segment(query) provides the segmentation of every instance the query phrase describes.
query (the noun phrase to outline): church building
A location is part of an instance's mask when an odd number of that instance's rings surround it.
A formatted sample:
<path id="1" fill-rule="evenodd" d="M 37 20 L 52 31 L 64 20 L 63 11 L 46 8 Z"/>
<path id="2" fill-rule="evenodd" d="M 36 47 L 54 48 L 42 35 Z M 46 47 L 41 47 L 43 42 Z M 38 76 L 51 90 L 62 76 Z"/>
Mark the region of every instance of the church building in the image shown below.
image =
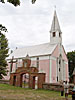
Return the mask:
<path id="1" fill-rule="evenodd" d="M 50 31 L 50 42 L 48 43 L 38 45 L 28 46 L 24 48 L 18 48 L 11 53 L 9 57 L 7 59 L 8 64 L 7 69 L 9 70 L 8 74 L 5 78 L 5 79 L 9 79 L 10 77 L 10 73 L 14 73 L 18 67 L 20 67 L 22 64 L 22 59 L 24 59 L 28 54 L 31 60 L 31 67 L 34 66 L 32 67 L 37 67 L 39 71 L 40 74 L 40 72 L 42 73 L 46 73 L 46 77 L 45 80 L 46 78 L 45 82 L 48 83 L 55 83 L 63 81 L 67 81 L 65 80 L 69 81 L 68 66 L 68 61 L 64 48 L 62 44 L 62 34 L 59 23 L 57 16 L 56 11 L 54 11 L 54 14 L 52 23 Z M 11 67 L 11 63 L 10 62 L 12 58 L 12 56 L 15 63 L 13 63 L 13 67 Z"/>

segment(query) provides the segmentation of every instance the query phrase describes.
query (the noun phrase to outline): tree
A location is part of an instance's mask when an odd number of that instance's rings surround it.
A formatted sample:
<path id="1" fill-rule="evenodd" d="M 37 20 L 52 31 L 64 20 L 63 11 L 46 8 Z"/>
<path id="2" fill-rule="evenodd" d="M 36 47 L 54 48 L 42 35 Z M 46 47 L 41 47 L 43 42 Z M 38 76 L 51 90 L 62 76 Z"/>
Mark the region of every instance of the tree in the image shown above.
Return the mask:
<path id="1" fill-rule="evenodd" d="M 69 66 L 69 75 L 71 79 L 72 77 L 73 71 L 75 67 L 75 51 L 71 51 L 73 52 L 68 52 L 67 54 Z"/>
<path id="2" fill-rule="evenodd" d="M 8 49 L 9 51 L 8 46 L 8 41 L 4 34 L 3 33 L 3 32 L 7 32 L 7 31 L 6 27 L 5 27 L 0 24 L 0 79 L 2 79 L 4 74 L 5 77 L 7 70 L 6 68 L 7 64 L 6 57 L 8 57 Z"/>
<path id="3" fill-rule="evenodd" d="M 20 1 L 22 0 L 7 0 L 7 2 L 11 3 L 15 6 L 16 6 L 20 5 Z M 34 4 L 36 0 L 31 0 L 32 4 Z M 0 2 L 5 3 L 4 0 L 0 0 Z"/>

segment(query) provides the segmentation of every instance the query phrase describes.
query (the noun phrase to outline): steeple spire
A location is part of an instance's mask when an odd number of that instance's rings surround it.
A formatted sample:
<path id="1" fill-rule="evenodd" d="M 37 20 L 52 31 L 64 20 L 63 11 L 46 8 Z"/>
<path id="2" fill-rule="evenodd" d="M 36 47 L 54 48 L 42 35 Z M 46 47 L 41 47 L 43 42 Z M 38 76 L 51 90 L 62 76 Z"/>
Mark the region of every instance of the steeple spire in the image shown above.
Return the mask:
<path id="1" fill-rule="evenodd" d="M 59 22 L 57 17 L 56 10 L 54 11 L 54 15 L 51 28 L 50 32 L 52 33 L 53 32 L 57 32 L 57 31 L 61 32 Z"/>
<path id="2" fill-rule="evenodd" d="M 54 10 L 54 14 L 51 28 L 50 33 L 50 43 L 53 44 L 62 44 L 62 34 L 59 23 L 56 12 L 56 10 Z"/>

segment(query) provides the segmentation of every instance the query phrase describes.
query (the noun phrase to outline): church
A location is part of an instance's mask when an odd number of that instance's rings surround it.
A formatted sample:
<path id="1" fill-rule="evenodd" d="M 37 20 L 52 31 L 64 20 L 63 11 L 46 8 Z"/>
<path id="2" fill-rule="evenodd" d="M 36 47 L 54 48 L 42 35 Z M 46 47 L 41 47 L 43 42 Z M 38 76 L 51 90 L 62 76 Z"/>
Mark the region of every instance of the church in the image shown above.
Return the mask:
<path id="1" fill-rule="evenodd" d="M 69 81 L 68 65 L 68 61 L 64 48 L 62 44 L 62 34 L 59 23 L 58 18 L 56 12 L 56 11 L 55 9 L 53 19 L 50 31 L 50 42 L 48 43 L 38 45 L 28 46 L 24 48 L 18 48 L 11 53 L 7 59 L 8 67 L 7 65 L 8 73 L 6 77 L 3 77 L 8 80 L 10 79 L 10 73 L 14 73 L 16 70 L 16 69 L 22 65 L 22 59 L 24 59 L 28 54 L 31 60 L 31 64 L 30 67 L 33 67 L 31 66 L 38 68 L 40 74 L 40 72 L 42 73 L 46 73 L 45 82 L 48 83 L 55 83 L 63 81 Z M 13 59 L 15 63 L 14 62 L 12 67 L 10 62 L 12 58 L 13 58 Z"/>

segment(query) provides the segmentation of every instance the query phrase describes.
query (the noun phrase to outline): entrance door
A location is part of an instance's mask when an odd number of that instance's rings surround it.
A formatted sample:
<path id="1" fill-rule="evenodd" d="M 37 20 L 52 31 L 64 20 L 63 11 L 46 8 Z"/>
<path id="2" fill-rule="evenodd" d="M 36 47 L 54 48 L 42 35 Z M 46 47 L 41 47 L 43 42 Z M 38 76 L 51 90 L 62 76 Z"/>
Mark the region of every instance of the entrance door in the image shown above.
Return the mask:
<path id="1" fill-rule="evenodd" d="M 35 89 L 35 76 L 33 76 L 33 89 Z"/>
<path id="2" fill-rule="evenodd" d="M 22 77 L 22 87 L 25 88 L 29 88 L 29 74 L 27 73 L 25 74 L 23 74 Z"/>
<path id="3" fill-rule="evenodd" d="M 15 87 L 16 83 L 16 76 L 14 76 L 13 84 Z"/>
<path id="4" fill-rule="evenodd" d="M 38 87 L 38 77 L 34 76 L 33 79 L 33 89 L 37 89 Z"/>

